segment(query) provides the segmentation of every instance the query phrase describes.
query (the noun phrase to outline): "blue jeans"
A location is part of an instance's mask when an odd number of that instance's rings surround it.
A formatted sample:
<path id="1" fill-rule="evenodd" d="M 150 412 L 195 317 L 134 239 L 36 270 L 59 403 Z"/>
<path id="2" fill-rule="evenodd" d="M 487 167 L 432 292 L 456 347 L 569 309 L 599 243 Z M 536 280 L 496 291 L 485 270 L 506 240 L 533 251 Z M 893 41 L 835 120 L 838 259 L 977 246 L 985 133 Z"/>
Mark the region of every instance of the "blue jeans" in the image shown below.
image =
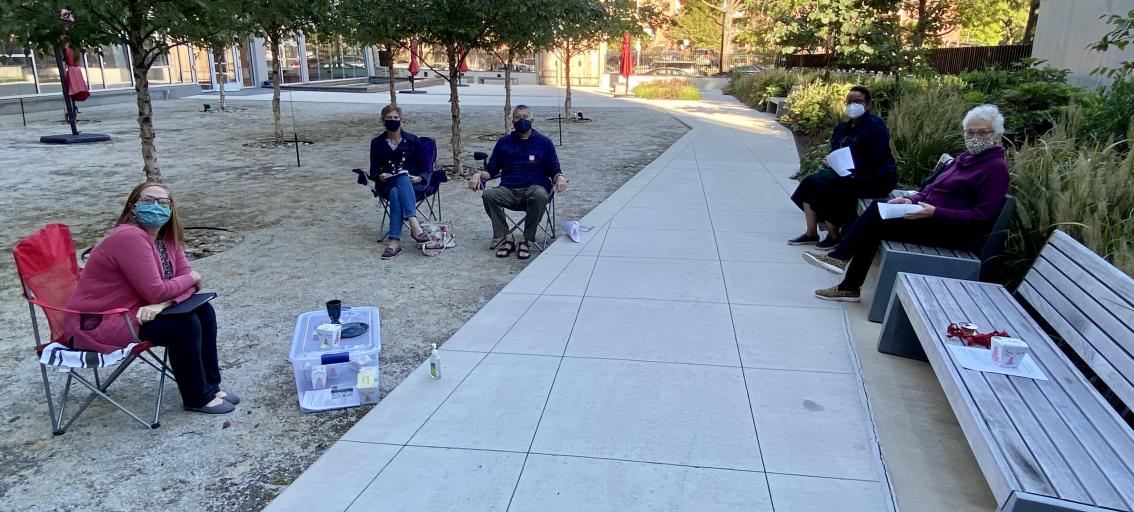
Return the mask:
<path id="1" fill-rule="evenodd" d="M 392 178 L 388 191 L 388 198 L 390 214 L 390 227 L 387 237 L 400 240 L 404 221 L 409 218 L 416 217 L 416 196 L 408 175 L 400 174 Z"/>

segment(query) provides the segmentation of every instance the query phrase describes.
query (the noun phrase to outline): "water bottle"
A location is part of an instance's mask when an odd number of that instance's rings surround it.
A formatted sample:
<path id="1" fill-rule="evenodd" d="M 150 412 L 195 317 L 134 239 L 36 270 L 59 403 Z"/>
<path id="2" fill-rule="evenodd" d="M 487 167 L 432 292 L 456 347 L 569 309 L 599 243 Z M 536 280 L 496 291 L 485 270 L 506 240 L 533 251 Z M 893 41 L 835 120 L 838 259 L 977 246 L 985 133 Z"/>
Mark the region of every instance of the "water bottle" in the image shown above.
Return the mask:
<path id="1" fill-rule="evenodd" d="M 431 379 L 439 379 L 441 376 L 441 362 L 437 347 L 435 343 L 432 346 L 431 352 L 429 358 L 429 371 Z"/>

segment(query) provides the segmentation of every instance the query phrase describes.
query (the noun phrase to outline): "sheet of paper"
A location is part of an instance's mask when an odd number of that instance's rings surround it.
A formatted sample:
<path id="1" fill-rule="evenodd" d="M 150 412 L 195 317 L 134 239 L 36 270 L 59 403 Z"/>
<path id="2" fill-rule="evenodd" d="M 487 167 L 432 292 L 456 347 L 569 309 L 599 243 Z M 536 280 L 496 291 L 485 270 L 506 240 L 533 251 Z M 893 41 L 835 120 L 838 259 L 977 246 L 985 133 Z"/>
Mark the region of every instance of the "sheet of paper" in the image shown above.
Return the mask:
<path id="1" fill-rule="evenodd" d="M 1017 368 L 1009 368 L 998 366 L 991 361 L 991 350 L 978 347 L 968 347 L 961 345 L 948 344 L 947 346 L 952 354 L 955 361 L 963 367 L 971 370 L 1023 377 L 1039 380 L 1048 380 L 1045 374 L 1033 358 L 1033 354 L 1029 353 Z"/>
<path id="2" fill-rule="evenodd" d="M 307 410 L 324 410 L 340 408 L 352 407 L 360 405 L 360 400 L 353 386 L 348 387 L 344 386 L 332 386 L 332 387 L 320 390 L 312 390 L 304 392 L 300 404 L 301 408 Z"/>
<path id="3" fill-rule="evenodd" d="M 852 154 L 849 147 L 845 147 L 834 151 L 827 155 L 826 160 L 827 165 L 832 169 L 840 176 L 849 176 L 855 167 Z"/>
<path id="4" fill-rule="evenodd" d="M 920 211 L 924 209 L 923 207 L 916 204 L 899 204 L 879 203 L 879 212 L 882 219 L 894 219 L 904 217 L 906 214 Z"/>

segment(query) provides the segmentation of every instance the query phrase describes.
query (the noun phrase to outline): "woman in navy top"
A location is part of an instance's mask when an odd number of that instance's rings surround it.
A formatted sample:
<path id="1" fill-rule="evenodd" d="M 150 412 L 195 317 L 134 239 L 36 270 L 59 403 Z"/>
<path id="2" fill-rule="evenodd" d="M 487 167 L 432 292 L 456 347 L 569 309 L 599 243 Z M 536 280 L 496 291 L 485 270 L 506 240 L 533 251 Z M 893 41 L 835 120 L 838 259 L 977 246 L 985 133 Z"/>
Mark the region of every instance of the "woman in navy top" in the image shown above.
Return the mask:
<path id="1" fill-rule="evenodd" d="M 381 112 L 385 132 L 371 140 L 369 177 L 378 183 L 378 194 L 388 200 L 390 208 L 390 227 L 387 235 L 389 242 L 381 257 L 385 260 L 396 258 L 401 252 L 400 242 L 404 222 L 409 222 L 413 239 L 418 242 L 428 241 L 416 216 L 417 212 L 415 185 L 420 187 L 426 184 L 428 163 L 424 161 L 426 157 L 418 137 L 401 129 L 401 109 L 395 105 L 387 105 Z"/>
<path id="2" fill-rule="evenodd" d="M 847 146 L 851 151 L 855 166 L 851 175 L 842 177 L 824 165 L 819 172 L 807 177 L 801 181 L 790 199 L 805 213 L 805 233 L 788 241 L 790 245 L 816 244 L 819 249 L 830 249 L 837 244 L 840 228 L 849 225 L 855 218 L 857 199 L 886 197 L 897 184 L 896 164 L 891 152 L 889 132 L 883 120 L 869 111 L 871 96 L 867 87 L 855 86 L 848 93 L 845 100 L 845 111 L 850 119 L 837 125 L 831 138 L 830 145 L 833 151 Z M 817 230 L 820 221 L 826 224 L 827 238 L 820 241 Z"/>

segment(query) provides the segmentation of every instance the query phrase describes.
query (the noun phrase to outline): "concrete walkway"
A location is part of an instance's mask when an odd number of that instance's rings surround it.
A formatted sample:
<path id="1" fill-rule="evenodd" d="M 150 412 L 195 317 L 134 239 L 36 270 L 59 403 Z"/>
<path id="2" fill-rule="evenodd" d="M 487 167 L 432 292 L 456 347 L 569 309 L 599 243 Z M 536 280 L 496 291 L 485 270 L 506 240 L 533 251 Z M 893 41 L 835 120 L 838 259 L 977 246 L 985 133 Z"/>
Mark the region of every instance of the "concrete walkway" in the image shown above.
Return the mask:
<path id="1" fill-rule="evenodd" d="M 443 345 L 443 378 L 431 381 L 424 365 L 416 370 L 277 498 L 266 510 L 501 511 L 884 511 L 893 509 L 842 306 L 813 299 L 812 290 L 832 285 L 832 276 L 802 263 L 799 250 L 783 242 L 801 231 L 801 215 L 788 199 L 798 163 L 791 134 L 771 119 L 720 96 L 709 101 L 663 104 L 693 129 L 580 221 L 594 228 L 582 243 L 557 240 Z"/>

